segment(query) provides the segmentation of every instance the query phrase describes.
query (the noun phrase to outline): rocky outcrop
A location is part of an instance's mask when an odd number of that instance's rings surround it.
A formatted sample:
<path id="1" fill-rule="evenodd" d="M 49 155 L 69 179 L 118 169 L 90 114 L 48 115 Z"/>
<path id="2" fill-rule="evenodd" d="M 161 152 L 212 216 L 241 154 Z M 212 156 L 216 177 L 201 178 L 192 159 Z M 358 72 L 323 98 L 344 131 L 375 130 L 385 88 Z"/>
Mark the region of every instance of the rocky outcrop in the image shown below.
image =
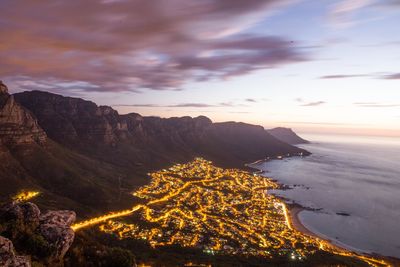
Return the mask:
<path id="1" fill-rule="evenodd" d="M 74 231 L 70 227 L 75 220 L 76 216 L 75 212 L 71 211 L 63 210 L 65 211 L 50 211 L 41 216 L 40 217 L 40 221 L 39 232 L 51 246 L 53 248 L 52 252 L 49 257 L 48 262 L 58 263 L 62 260 L 69 248 L 72 244 L 74 239 Z"/>
<path id="2" fill-rule="evenodd" d="M 27 110 L 15 101 L 14 97 L 8 94 L 8 89 L 0 80 L 0 143 L 7 145 L 12 145 L 36 143 L 43 143 L 46 139 L 46 135 L 42 128 L 38 124 L 36 118 Z"/>
<path id="3" fill-rule="evenodd" d="M 27 203 L 21 203 L 13 202 L 4 206 L 0 210 L 0 222 L 4 222 L 9 224 L 12 223 L 12 227 L 5 230 L 10 238 L 15 239 L 23 233 L 30 234 L 34 232 L 38 228 L 39 224 L 40 211 L 38 207 L 34 204 L 29 202 Z"/>
<path id="4" fill-rule="evenodd" d="M 14 247 L 12 241 L 4 237 L 0 236 L 0 266 L 5 267 L 30 267 L 31 265 L 30 258 L 27 256 L 20 256 L 16 255 Z"/>
<path id="5" fill-rule="evenodd" d="M 289 144 L 295 145 L 298 144 L 304 144 L 309 143 L 308 141 L 302 138 L 295 133 L 292 129 L 288 128 L 281 127 L 277 127 L 269 130 L 267 130 L 269 134 L 280 140 Z"/>
<path id="6" fill-rule="evenodd" d="M 62 265 L 63 258 L 66 253 L 72 244 L 74 239 L 74 232 L 70 227 L 76 218 L 75 212 L 66 210 L 58 211 L 51 211 L 41 214 L 39 209 L 34 203 L 20 203 L 15 201 L 0 208 L 0 222 L 2 226 L 0 230 L 0 234 L 6 236 L 15 242 L 16 249 L 29 254 L 35 260 L 44 263 L 49 266 L 55 266 Z M 15 253 L 10 240 L 3 238 L 4 246 L 1 251 L 0 258 L 0 262 L 11 262 Z M 15 266 L 13 265 L 4 265 L 7 266 Z"/>
<path id="7" fill-rule="evenodd" d="M 6 85 L 1 81 L 0 82 L 0 94 L 8 94 L 8 89 Z"/>

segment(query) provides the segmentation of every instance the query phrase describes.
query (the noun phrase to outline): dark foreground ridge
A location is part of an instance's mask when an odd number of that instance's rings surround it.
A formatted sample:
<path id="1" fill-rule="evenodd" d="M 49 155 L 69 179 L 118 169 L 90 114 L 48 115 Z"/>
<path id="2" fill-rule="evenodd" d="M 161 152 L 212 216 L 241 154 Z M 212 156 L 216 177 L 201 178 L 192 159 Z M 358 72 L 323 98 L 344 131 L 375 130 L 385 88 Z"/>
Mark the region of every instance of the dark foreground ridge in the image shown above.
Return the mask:
<path id="1" fill-rule="evenodd" d="M 6 205 L 0 207 L 0 266 L 17 266 L 26 267 L 31 266 L 31 262 L 41 263 L 47 266 L 58 266 L 62 265 L 64 257 L 73 242 L 75 234 L 70 225 L 75 221 L 76 217 L 75 212 L 66 210 L 41 212 L 39 208 L 34 204 L 29 202 L 25 203 L 14 201 Z"/>

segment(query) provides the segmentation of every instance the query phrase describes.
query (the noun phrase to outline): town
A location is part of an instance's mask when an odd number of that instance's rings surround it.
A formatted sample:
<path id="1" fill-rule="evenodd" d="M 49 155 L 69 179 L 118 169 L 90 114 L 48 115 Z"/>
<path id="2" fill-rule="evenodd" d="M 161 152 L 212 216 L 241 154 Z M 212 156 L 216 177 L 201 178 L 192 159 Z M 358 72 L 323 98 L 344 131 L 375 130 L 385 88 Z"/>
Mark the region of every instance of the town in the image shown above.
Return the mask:
<path id="1" fill-rule="evenodd" d="M 76 230 L 98 224 L 100 231 L 114 235 L 121 239 L 128 238 L 141 239 L 149 243 L 152 247 L 174 245 L 201 249 L 204 253 L 260 256 L 268 258 L 281 257 L 288 257 L 289 260 L 300 261 L 319 250 L 328 251 L 335 254 L 357 258 L 366 262 L 373 266 L 388 266 L 385 261 L 347 251 L 333 246 L 327 241 L 307 235 L 293 228 L 287 207 L 283 201 L 269 193 L 268 190 L 276 189 L 280 186 L 270 179 L 244 171 L 233 169 L 224 169 L 213 166 L 211 162 L 201 158 L 197 158 L 186 164 L 177 164 L 170 168 L 148 174 L 151 178 L 151 183 L 132 193 L 136 197 L 142 200 L 143 204 L 138 204 L 131 209 L 118 212 L 114 212 L 73 225 L 72 229 Z"/>

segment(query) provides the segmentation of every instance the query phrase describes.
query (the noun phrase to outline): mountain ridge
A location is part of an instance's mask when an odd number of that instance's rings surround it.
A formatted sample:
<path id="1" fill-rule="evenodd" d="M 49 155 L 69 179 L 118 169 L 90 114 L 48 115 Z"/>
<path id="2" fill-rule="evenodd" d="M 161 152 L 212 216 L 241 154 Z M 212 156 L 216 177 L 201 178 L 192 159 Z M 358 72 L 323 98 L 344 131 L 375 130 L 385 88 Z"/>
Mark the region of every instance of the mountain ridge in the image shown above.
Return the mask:
<path id="1" fill-rule="evenodd" d="M 135 113 L 119 115 L 117 111 L 107 106 L 97 106 L 92 102 L 76 98 L 72 98 L 36 91 L 15 94 L 15 98 L 25 107 L 35 114 L 40 124 L 52 139 L 71 148 L 92 156 L 93 149 L 88 152 L 88 148 L 94 148 L 109 152 L 101 155 L 101 160 L 109 161 L 108 155 L 122 152 L 129 153 L 133 162 L 141 164 L 150 157 L 184 159 L 196 156 L 201 156 L 215 160 L 222 165 L 231 167 L 269 156 L 276 156 L 282 154 L 295 154 L 302 151 L 279 140 L 264 131 L 263 126 L 232 122 L 213 123 L 209 118 L 202 116 L 192 118 L 187 116 L 167 118 L 155 117 L 145 117 Z M 222 155 L 214 146 L 225 148 L 229 145 L 233 147 L 225 152 L 231 151 L 236 156 Z M 141 157 L 132 151 L 126 151 L 121 145 L 127 146 L 141 153 Z M 240 154 L 234 151 L 240 147 Z M 238 138 L 242 142 L 237 142 Z"/>

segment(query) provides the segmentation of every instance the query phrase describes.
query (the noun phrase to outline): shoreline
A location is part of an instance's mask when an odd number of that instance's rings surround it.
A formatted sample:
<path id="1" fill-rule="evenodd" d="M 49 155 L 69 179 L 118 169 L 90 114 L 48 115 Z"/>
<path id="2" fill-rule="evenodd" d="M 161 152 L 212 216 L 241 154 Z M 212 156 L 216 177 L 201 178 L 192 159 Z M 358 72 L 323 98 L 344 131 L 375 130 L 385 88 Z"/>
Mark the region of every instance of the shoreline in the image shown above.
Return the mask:
<path id="1" fill-rule="evenodd" d="M 298 215 L 299 215 L 299 213 L 307 209 L 303 208 L 305 207 L 287 205 L 288 207 L 289 211 L 289 215 L 293 228 L 303 233 L 314 237 L 321 238 L 321 237 L 316 234 L 312 232 L 303 225 Z"/>
<path id="2" fill-rule="evenodd" d="M 299 217 L 299 213 L 308 209 L 303 207 L 298 204 L 293 205 L 295 206 L 289 204 L 288 207 L 289 212 L 288 213 L 292 227 L 296 230 L 302 233 L 326 242 L 333 248 L 338 251 L 348 251 L 357 255 L 361 256 L 366 256 L 375 258 L 381 260 L 387 261 L 388 266 L 400 266 L 400 259 L 394 257 L 382 255 L 374 252 L 370 252 L 361 250 L 353 247 L 350 247 L 338 241 L 333 240 L 326 236 L 319 235 L 313 232 L 306 227 L 301 221 Z"/>
<path id="3" fill-rule="evenodd" d="M 340 250 L 347 250 L 351 251 L 355 253 L 360 253 L 368 255 L 377 255 L 381 257 L 387 257 L 385 256 L 370 252 L 361 250 L 356 248 L 351 248 L 344 244 L 342 246 L 336 241 L 320 234 L 313 232 L 306 227 L 301 221 L 299 217 L 299 213 L 306 210 L 313 210 L 294 202 L 292 203 L 287 203 L 287 199 L 279 196 L 273 195 L 278 198 L 283 202 L 284 202 L 288 209 L 289 218 L 293 228 L 302 233 L 327 242 L 332 246 Z M 251 163 L 245 164 L 246 167 L 255 170 L 253 173 L 258 174 L 264 177 L 272 180 L 276 182 L 281 188 L 280 190 L 286 190 L 289 185 L 282 183 L 278 180 L 267 176 L 263 176 L 262 174 L 267 172 L 263 170 L 257 168 L 253 165 L 272 160 L 283 160 L 279 158 L 270 158 L 268 159 L 264 159 L 255 161 Z M 286 158 L 299 157 L 295 155 L 296 156 L 291 156 Z"/>
<path id="4" fill-rule="evenodd" d="M 288 206 L 290 220 L 293 228 L 302 233 L 327 242 L 333 247 L 339 250 L 347 250 L 359 254 L 373 255 L 374 253 L 366 251 L 363 251 L 356 248 L 353 248 L 353 249 L 349 247 L 344 244 L 341 246 L 338 242 L 338 241 L 333 240 L 328 237 L 321 235 L 318 234 L 308 229 L 301 221 L 299 217 L 299 213 L 308 209 L 298 204 L 293 205 L 289 204 L 285 204 Z M 378 256 L 384 257 L 386 257 L 382 255 Z"/>
<path id="5" fill-rule="evenodd" d="M 356 255 L 373 257 L 381 260 L 385 260 L 389 262 L 390 266 L 395 266 L 400 265 L 400 260 L 394 257 L 382 255 L 374 252 L 361 250 L 355 247 L 352 247 L 331 238 L 320 233 L 313 232 L 304 225 L 299 217 L 300 212 L 307 210 L 313 210 L 294 202 L 292 203 L 287 203 L 288 199 L 279 196 L 273 195 L 280 199 L 287 206 L 290 222 L 293 228 L 298 231 L 302 233 L 311 237 L 316 238 L 325 242 L 332 248 L 338 251 L 347 251 L 356 254 Z M 271 178 L 266 175 L 261 175 L 267 173 L 267 171 L 257 168 L 254 165 L 272 160 L 282 160 L 280 159 L 273 158 L 271 159 L 267 159 L 259 160 L 253 163 L 245 164 L 246 167 L 254 170 L 253 173 L 275 181 L 281 188 L 281 190 L 286 190 L 289 185 L 283 183 L 276 179 Z M 286 157 L 291 158 L 297 156 Z"/>

